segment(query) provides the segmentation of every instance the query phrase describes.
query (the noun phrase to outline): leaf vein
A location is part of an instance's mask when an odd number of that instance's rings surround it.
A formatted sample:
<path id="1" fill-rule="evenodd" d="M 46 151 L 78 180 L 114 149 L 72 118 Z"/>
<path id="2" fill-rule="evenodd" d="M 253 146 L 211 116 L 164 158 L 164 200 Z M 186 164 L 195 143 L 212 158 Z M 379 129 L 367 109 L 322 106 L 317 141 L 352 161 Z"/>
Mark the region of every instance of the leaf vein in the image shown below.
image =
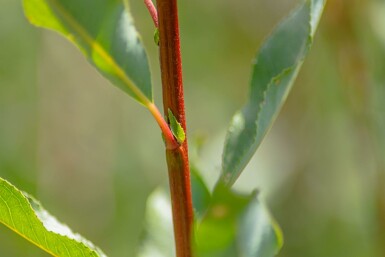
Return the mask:
<path id="1" fill-rule="evenodd" d="M 82 38 L 92 49 L 94 51 L 102 57 L 107 63 L 111 65 L 115 73 L 134 94 L 147 107 L 152 101 L 146 97 L 140 89 L 136 85 L 127 75 L 122 67 L 120 67 L 111 55 L 94 39 L 90 36 L 87 32 L 76 20 L 57 0 L 47 0 L 54 5 L 62 17 Z"/>

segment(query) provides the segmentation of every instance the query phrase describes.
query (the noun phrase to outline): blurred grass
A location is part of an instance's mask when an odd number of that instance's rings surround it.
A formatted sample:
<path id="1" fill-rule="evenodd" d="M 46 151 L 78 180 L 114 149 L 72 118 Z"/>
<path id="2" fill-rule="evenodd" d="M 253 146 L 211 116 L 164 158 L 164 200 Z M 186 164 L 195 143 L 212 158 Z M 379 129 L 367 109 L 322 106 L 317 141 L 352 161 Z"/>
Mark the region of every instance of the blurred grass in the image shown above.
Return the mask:
<path id="1" fill-rule="evenodd" d="M 98 245 L 110 256 L 133 256 L 141 232 L 146 197 L 155 186 L 166 181 L 166 170 L 162 141 L 155 123 L 144 109 L 103 79 L 82 57 L 78 50 L 55 34 L 34 28 L 28 24 L 23 16 L 20 1 L 0 0 L 0 175 L 41 200 L 46 208 L 63 221 Z M 385 86 L 385 7 L 383 1 L 369 0 L 329 0 L 312 52 L 307 59 L 295 87 L 274 127 L 236 186 L 241 189 L 258 187 L 283 229 L 286 243 L 279 257 L 305 256 L 310 257 L 376 257 L 385 256 L 385 157 Z M 208 177 L 216 175 L 219 170 L 224 131 L 234 112 L 242 106 L 247 94 L 251 61 L 258 47 L 274 26 L 294 5 L 295 1 L 246 0 L 242 1 L 220 0 L 198 1 L 179 1 L 188 127 L 191 147 L 195 138 L 202 137 L 207 139 L 201 151 L 200 164 Z M 141 1 L 131 1 L 133 13 L 150 56 L 156 101 L 160 107 L 161 97 L 157 50 L 152 40 L 153 30 L 151 21 Z M 0 226 L 0 256 L 5 257 L 46 255 Z"/>

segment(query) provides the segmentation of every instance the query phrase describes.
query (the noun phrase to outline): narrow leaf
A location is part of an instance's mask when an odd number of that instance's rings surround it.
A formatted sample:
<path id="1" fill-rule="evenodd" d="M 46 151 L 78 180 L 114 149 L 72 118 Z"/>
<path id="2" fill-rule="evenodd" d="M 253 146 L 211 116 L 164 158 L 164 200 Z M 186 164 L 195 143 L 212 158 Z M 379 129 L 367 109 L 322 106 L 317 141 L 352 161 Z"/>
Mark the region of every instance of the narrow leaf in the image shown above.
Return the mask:
<path id="1" fill-rule="evenodd" d="M 232 185 L 236 180 L 257 149 L 268 130 L 271 126 L 286 98 L 298 73 L 306 55 L 312 43 L 314 34 L 322 13 L 325 2 L 325 0 L 307 0 L 277 27 L 261 48 L 259 53 L 256 58 L 253 68 L 249 100 L 242 110 L 237 113 L 233 118 L 227 133 L 222 159 L 222 172 L 220 180 L 227 185 Z"/>
<path id="2" fill-rule="evenodd" d="M 184 130 L 179 122 L 178 122 L 176 118 L 170 109 L 168 109 L 168 118 L 170 123 L 170 127 L 172 132 L 174 136 L 177 140 L 179 144 L 182 144 L 184 142 L 186 137 L 185 134 Z"/>
<path id="3" fill-rule="evenodd" d="M 203 220 L 198 222 L 195 234 L 196 242 L 195 250 L 198 257 L 272 257 L 277 254 L 282 245 L 282 236 L 280 230 L 273 221 L 264 207 L 257 199 L 255 193 L 248 195 L 244 195 L 232 192 L 227 186 L 219 185 L 214 191 L 210 205 Z"/>
<path id="4" fill-rule="evenodd" d="M 20 191 L 4 179 L 0 178 L 0 222 L 24 238 L 48 253 L 54 256 L 61 257 L 74 257 L 78 256 L 87 257 L 106 257 L 103 253 L 90 242 L 85 239 L 78 234 L 73 233 L 68 227 L 60 223 L 44 209 L 35 199 Z"/>
<path id="5" fill-rule="evenodd" d="M 113 0 L 97 0 L 93 1 L 83 0 L 23 0 L 25 13 L 30 22 L 37 26 L 53 30 L 61 34 L 76 45 L 83 53 L 89 61 L 94 66 L 107 78 L 114 84 L 146 106 L 152 101 L 152 92 L 150 74 L 149 68 L 145 51 L 141 43 L 137 32 L 134 26 L 133 19 L 129 12 L 127 4 L 123 5 L 123 1 Z"/>

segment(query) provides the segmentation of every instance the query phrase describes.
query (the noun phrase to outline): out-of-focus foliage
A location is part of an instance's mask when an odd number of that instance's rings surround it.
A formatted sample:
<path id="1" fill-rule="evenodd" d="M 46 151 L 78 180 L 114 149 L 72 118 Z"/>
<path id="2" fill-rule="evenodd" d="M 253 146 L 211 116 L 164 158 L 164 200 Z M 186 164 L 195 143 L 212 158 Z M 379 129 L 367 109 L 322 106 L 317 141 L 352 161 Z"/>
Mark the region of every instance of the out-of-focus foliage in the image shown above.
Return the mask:
<path id="1" fill-rule="evenodd" d="M 196 256 L 203 257 L 229 257 L 233 256 L 252 257 L 274 257 L 279 251 L 282 246 L 283 241 L 281 232 L 279 228 L 271 218 L 266 209 L 258 200 L 255 192 L 247 195 L 236 193 L 223 184 L 218 184 L 213 192 L 209 206 L 204 216 L 196 225 L 195 238 L 196 242 L 195 251 Z"/>
<path id="2" fill-rule="evenodd" d="M 248 194 L 236 193 L 224 184 L 218 184 L 211 195 L 197 171 L 193 169 L 192 176 L 194 205 L 196 213 L 194 225 L 194 256 L 201 257 L 232 257 L 236 256 L 249 257 L 274 257 L 282 246 L 283 240 L 281 230 L 271 217 L 264 205 L 259 202 L 256 191 Z M 175 257 L 175 250 L 171 211 L 170 195 L 166 193 L 164 189 L 158 187 L 150 196 L 147 202 L 145 220 L 145 233 L 138 252 L 138 257 Z"/>
<path id="3" fill-rule="evenodd" d="M 0 0 L 0 175 L 39 198 L 47 208 L 75 230 L 86 236 L 111 256 L 133 256 L 141 233 L 146 197 L 156 185 L 165 180 L 166 176 L 162 142 L 156 125 L 146 111 L 121 92 L 111 87 L 83 59 L 79 52 L 55 34 L 34 29 L 24 19 L 20 1 Z M 272 210 L 285 235 L 285 244 L 279 256 L 334 257 L 382 257 L 385 253 L 385 203 L 384 180 L 385 122 L 383 113 L 385 101 L 385 59 L 384 22 L 385 12 L 382 0 L 329 0 L 311 52 L 275 125 L 250 164 L 235 185 L 241 190 L 258 187 L 263 198 Z M 205 179 L 216 178 L 220 170 L 221 153 L 225 129 L 235 111 L 241 107 L 246 98 L 251 59 L 264 38 L 294 5 L 296 1 L 247 0 L 243 1 L 225 0 L 179 1 L 188 129 L 191 147 L 195 137 L 207 139 L 200 153 Z M 153 25 L 141 1 L 131 1 L 133 14 L 149 54 L 153 75 L 155 101 L 159 103 L 160 95 L 157 47 L 153 43 Z M 1 257 L 46 255 L 0 225 L 0 241 Z"/>
<path id="4" fill-rule="evenodd" d="M 175 257 L 175 251 L 172 215 L 170 196 L 164 188 L 158 188 L 148 197 L 146 208 L 145 223 L 145 233 L 143 237 L 143 241 L 140 244 L 137 257 Z"/>

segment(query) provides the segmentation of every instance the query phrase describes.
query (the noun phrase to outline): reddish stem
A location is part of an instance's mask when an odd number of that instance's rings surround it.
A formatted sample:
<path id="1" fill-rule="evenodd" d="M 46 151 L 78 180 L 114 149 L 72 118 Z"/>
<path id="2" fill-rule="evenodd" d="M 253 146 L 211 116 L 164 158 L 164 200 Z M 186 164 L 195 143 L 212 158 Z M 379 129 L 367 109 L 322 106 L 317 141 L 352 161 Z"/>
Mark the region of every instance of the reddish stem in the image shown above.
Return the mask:
<path id="1" fill-rule="evenodd" d="M 181 124 L 186 133 L 186 125 L 184 103 L 184 98 L 182 76 L 179 29 L 177 7 L 177 0 L 157 0 L 157 6 L 159 18 L 160 54 L 160 60 L 162 79 L 163 101 L 165 116 L 169 108 L 176 118 Z M 176 257 L 192 257 L 192 245 L 193 212 L 188 154 L 187 136 L 185 141 L 179 148 L 175 149 L 166 150 L 172 206 L 176 251 Z"/>
<path id="2" fill-rule="evenodd" d="M 167 150 L 168 149 L 175 149 L 179 147 L 179 145 L 171 131 L 169 126 L 161 114 L 158 109 L 153 103 L 149 103 L 147 107 L 155 119 L 159 126 L 163 134 Z"/>
<path id="3" fill-rule="evenodd" d="M 157 11 L 152 1 L 153 0 L 144 0 L 144 2 L 153 20 L 155 27 L 158 28 L 158 16 Z"/>
<path id="4" fill-rule="evenodd" d="M 385 238 L 385 181 L 385 170 L 381 169 L 380 169 L 378 174 L 376 196 L 377 212 L 378 222 L 378 226 L 377 230 L 378 232 L 379 244 L 381 253 L 385 254 L 385 246 L 383 242 L 384 242 Z"/>
<path id="5" fill-rule="evenodd" d="M 190 181 L 189 165 L 188 156 L 185 148 L 182 146 L 175 150 L 166 150 L 166 154 L 168 169 L 170 191 L 171 195 L 173 219 L 176 253 L 176 257 L 192 257 L 192 249 L 191 245 L 192 241 L 192 232 L 193 218 L 192 199 Z"/>

